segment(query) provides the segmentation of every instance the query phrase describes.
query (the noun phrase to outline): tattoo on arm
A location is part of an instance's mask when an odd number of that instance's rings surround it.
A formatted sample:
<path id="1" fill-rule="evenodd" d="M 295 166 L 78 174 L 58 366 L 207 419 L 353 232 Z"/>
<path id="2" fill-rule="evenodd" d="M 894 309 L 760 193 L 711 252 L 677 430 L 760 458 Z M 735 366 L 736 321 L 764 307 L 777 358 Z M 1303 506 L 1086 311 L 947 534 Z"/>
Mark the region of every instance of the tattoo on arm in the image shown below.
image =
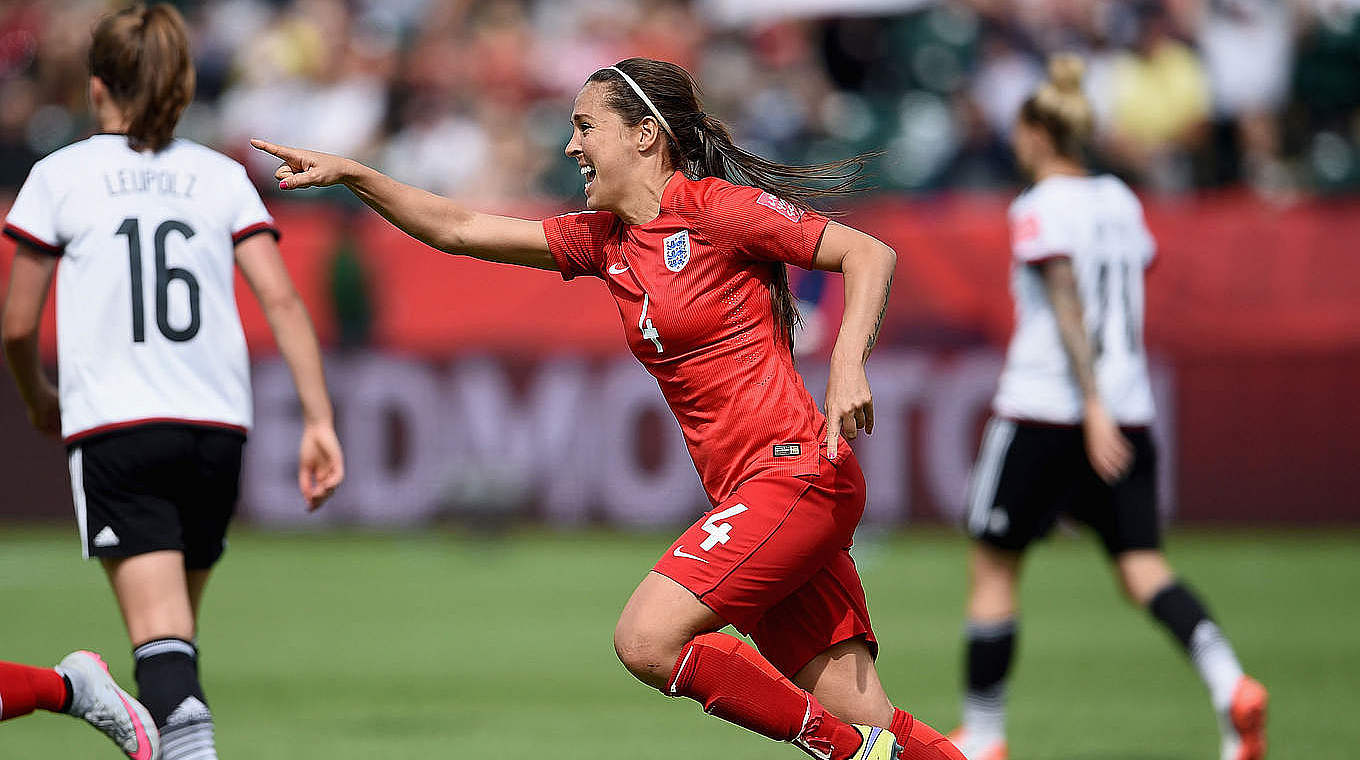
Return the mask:
<path id="1" fill-rule="evenodd" d="M 1089 338 L 1086 333 L 1081 303 L 1077 290 L 1075 277 L 1070 260 L 1058 260 L 1042 264 L 1041 273 L 1050 302 L 1054 311 L 1061 340 L 1067 354 L 1072 373 L 1084 397 L 1089 398 L 1097 394 L 1094 366 L 1094 356 Z"/>
<path id="2" fill-rule="evenodd" d="M 892 287 L 894 274 L 893 272 L 889 272 L 881 302 L 880 308 L 873 327 L 868 337 L 863 354 L 866 361 L 876 344 L 885 315 Z"/>

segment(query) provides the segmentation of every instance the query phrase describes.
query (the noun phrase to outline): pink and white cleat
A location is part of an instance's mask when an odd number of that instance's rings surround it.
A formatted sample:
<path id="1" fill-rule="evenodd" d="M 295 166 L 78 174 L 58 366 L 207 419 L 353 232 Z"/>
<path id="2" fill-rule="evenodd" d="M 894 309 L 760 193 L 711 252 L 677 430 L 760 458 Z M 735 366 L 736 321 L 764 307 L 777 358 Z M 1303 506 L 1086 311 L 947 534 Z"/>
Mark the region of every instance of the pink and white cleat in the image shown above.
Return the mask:
<path id="1" fill-rule="evenodd" d="M 1268 693 L 1262 684 L 1243 674 L 1236 685 L 1229 711 L 1222 719 L 1224 726 L 1221 756 L 1222 760 L 1262 760 L 1266 752 L 1266 735 L 1265 728 Z"/>
<path id="2" fill-rule="evenodd" d="M 160 736 L 147 709 L 118 685 L 108 672 L 108 666 L 96 652 L 78 651 L 66 656 L 56 668 L 71 684 L 71 704 L 68 712 L 72 715 L 82 718 L 110 738 L 133 760 L 161 760 Z"/>
<path id="3" fill-rule="evenodd" d="M 998 736 L 993 737 L 978 735 L 961 726 L 950 732 L 947 737 L 968 760 L 1008 760 L 1008 747 L 1004 737 Z"/>

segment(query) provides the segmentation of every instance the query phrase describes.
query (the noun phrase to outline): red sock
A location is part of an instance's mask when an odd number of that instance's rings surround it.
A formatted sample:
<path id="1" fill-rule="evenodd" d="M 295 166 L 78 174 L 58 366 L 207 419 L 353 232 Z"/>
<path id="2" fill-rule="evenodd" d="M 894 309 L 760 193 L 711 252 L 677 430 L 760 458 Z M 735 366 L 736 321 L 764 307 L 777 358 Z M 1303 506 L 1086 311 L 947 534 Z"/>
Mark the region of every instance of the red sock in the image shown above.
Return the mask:
<path id="1" fill-rule="evenodd" d="M 67 688 L 63 676 L 52 668 L 41 668 L 0 661 L 0 721 L 29 714 L 37 708 L 55 712 L 61 711 L 67 700 Z"/>
<path id="2" fill-rule="evenodd" d="M 889 729 L 896 737 L 903 750 L 900 756 L 900 760 L 965 760 L 964 755 L 945 737 L 922 721 L 902 710 L 896 709 Z"/>
<path id="3" fill-rule="evenodd" d="M 735 637 L 717 633 L 697 636 L 683 649 L 666 687 L 666 695 L 688 697 L 700 702 L 706 712 L 772 739 L 794 743 L 807 751 L 836 760 L 844 760 L 858 750 L 863 738 L 852 726 L 827 713 L 811 694 L 797 687 L 754 649 Z"/>

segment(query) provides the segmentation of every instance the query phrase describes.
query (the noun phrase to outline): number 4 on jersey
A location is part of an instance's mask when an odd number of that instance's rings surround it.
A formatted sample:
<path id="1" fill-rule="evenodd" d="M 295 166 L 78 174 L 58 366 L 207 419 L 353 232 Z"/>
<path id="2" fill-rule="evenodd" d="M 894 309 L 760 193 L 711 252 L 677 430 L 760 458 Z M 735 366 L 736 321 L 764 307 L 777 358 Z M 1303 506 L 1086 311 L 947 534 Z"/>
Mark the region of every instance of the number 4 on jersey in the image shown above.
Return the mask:
<path id="1" fill-rule="evenodd" d="M 710 535 L 701 544 L 701 549 L 708 551 L 718 544 L 726 544 L 729 540 L 731 525 L 722 521 L 746 511 L 748 506 L 742 504 L 738 504 L 710 516 L 700 527 Z"/>
<path id="2" fill-rule="evenodd" d="M 643 339 L 651 341 L 654 345 L 658 353 L 662 353 L 663 349 L 658 330 L 655 328 L 651 319 L 647 318 L 647 314 L 649 305 L 649 295 L 644 293 L 644 299 L 641 313 L 638 325 Z"/>

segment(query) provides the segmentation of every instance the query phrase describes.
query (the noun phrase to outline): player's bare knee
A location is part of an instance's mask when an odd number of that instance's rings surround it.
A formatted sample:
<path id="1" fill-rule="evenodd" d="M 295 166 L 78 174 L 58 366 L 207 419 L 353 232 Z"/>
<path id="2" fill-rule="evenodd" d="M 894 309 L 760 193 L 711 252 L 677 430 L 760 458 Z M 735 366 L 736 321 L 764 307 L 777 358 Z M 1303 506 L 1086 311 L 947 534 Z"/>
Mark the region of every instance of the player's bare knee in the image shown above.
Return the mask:
<path id="1" fill-rule="evenodd" d="M 1152 551 L 1132 551 L 1119 556 L 1116 560 L 1121 589 L 1130 603 L 1140 606 L 1146 606 L 1157 593 L 1174 582 L 1174 575 L 1160 552 Z"/>
<path id="2" fill-rule="evenodd" d="M 673 669 L 679 649 L 668 644 L 664 636 L 640 626 L 631 625 L 621 620 L 614 632 L 614 649 L 620 661 L 636 678 L 649 685 L 659 688 L 663 685 Z"/>

